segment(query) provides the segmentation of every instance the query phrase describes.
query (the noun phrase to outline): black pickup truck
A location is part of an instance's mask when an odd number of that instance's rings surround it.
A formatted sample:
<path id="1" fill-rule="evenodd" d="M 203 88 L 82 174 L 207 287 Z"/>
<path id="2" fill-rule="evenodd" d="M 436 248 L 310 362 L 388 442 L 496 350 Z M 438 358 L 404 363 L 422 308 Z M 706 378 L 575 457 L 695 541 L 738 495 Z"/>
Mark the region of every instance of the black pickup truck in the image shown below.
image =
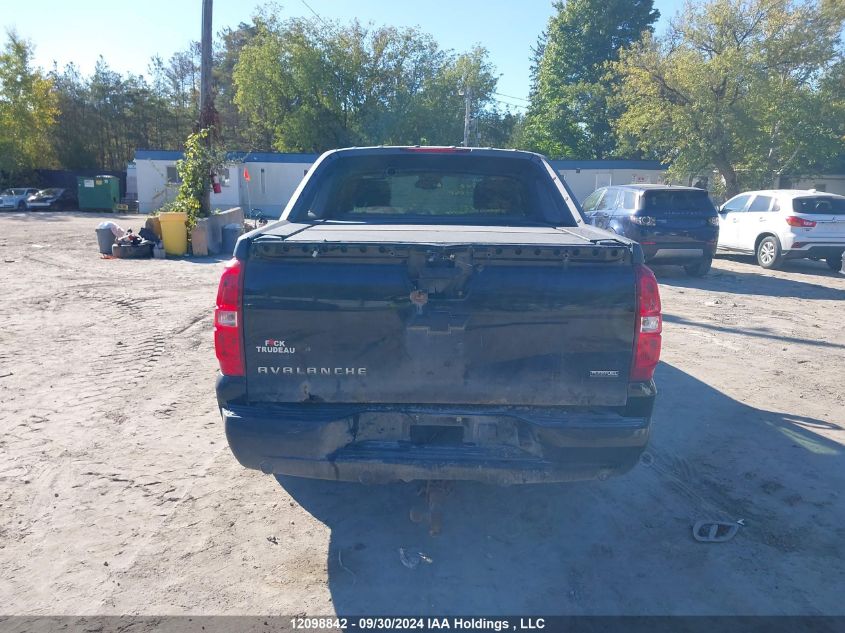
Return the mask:
<path id="1" fill-rule="evenodd" d="M 428 147 L 382 147 L 335 150 L 321 156 L 292 197 L 279 221 L 242 236 L 221 278 L 215 314 L 215 344 L 221 372 L 217 384 L 217 397 L 231 451 L 242 465 L 269 473 L 351 481 L 470 480 L 503 483 L 552 482 L 606 477 L 632 468 L 647 443 L 656 388 L 652 376 L 659 359 L 662 326 L 658 285 L 637 243 L 586 224 L 570 190 L 541 155 L 511 150 Z"/>

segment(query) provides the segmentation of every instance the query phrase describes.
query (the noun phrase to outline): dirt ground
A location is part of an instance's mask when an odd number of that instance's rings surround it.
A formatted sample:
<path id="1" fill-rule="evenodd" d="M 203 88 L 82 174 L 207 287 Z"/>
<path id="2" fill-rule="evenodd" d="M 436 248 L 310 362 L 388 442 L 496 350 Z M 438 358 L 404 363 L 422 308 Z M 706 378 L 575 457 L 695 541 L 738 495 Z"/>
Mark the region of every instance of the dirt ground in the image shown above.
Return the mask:
<path id="1" fill-rule="evenodd" d="M 408 521 L 408 511 L 417 500 L 415 485 L 366 486 L 269 477 L 240 467 L 229 452 L 215 401 L 211 312 L 221 260 L 102 260 L 97 254 L 94 228 L 103 216 L 91 214 L 0 213 L 0 528 L 0 612 L 9 615 L 66 614 L 539 614 L 845 614 L 845 433 L 845 279 L 818 262 L 793 262 L 780 272 L 764 271 L 746 258 L 719 258 L 707 279 L 689 279 L 679 268 L 657 268 L 665 310 L 664 354 L 656 376 L 660 390 L 651 447 L 642 464 L 626 476 L 604 482 L 505 488 L 460 483 L 446 499 L 442 535 L 430 538 L 425 527 Z M 737 536 L 725 544 L 703 544 L 692 539 L 691 526 L 698 519 L 742 520 Z M 421 551 L 428 557 L 411 570 L 400 561 L 400 547 L 413 559 Z M 140 215 L 117 218 L 124 228 L 141 226 Z"/>

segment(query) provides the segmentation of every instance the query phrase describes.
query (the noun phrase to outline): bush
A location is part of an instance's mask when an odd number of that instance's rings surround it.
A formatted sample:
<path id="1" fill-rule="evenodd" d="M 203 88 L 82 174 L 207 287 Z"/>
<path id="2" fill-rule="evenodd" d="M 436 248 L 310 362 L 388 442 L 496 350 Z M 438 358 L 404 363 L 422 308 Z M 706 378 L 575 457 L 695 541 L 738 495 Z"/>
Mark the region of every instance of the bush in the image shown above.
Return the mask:
<path id="1" fill-rule="evenodd" d="M 188 215 L 187 225 L 189 229 L 195 227 L 198 217 L 206 217 L 210 214 L 208 209 L 203 209 L 202 204 L 206 190 L 210 185 L 210 175 L 220 168 L 225 164 L 225 152 L 213 143 L 209 144 L 208 139 L 212 132 L 211 128 L 206 128 L 188 136 L 185 145 L 185 158 L 176 162 L 176 168 L 182 182 L 176 198 L 162 207 L 158 212 L 184 212 Z"/>

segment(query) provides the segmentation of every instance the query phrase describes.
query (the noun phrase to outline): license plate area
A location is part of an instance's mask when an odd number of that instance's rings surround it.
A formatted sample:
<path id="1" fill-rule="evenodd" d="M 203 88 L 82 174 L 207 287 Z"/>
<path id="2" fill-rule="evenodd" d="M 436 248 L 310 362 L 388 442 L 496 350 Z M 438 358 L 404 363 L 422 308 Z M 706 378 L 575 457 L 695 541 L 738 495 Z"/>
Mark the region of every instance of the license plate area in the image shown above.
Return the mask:
<path id="1" fill-rule="evenodd" d="M 452 445 L 457 446 L 464 443 L 464 429 L 463 425 L 426 425 L 411 425 L 409 434 L 411 443 L 417 445 Z"/>

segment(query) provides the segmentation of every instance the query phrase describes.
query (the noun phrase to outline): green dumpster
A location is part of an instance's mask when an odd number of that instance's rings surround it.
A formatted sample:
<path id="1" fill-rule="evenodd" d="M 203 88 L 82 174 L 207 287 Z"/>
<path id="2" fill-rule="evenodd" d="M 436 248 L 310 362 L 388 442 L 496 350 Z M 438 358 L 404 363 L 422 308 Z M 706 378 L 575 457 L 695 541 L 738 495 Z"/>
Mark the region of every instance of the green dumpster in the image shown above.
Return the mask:
<path id="1" fill-rule="evenodd" d="M 78 201 L 80 210 L 90 210 L 113 211 L 120 199 L 120 183 L 118 177 L 107 175 L 102 175 L 91 177 L 78 177 Z"/>

